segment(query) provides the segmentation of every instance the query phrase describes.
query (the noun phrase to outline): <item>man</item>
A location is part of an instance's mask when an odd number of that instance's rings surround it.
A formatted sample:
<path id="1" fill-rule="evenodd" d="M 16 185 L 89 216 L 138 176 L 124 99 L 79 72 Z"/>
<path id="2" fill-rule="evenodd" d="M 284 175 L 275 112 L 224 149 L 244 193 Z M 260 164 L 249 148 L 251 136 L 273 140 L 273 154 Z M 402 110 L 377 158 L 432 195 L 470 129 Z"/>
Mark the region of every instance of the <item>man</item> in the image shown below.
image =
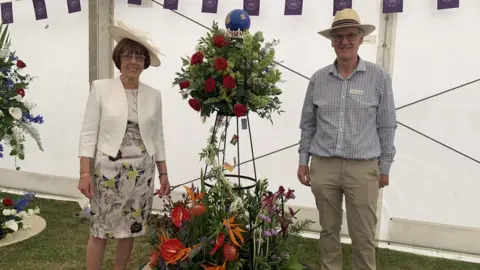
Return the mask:
<path id="1" fill-rule="evenodd" d="M 311 186 L 319 213 L 320 224 L 322 228 L 320 241 L 321 247 L 321 264 L 323 270 L 341 270 L 343 264 L 342 249 L 340 241 L 340 233 L 342 221 L 342 200 L 345 195 L 348 228 L 353 247 L 353 269 L 369 270 L 376 269 L 375 248 L 374 242 L 377 219 L 376 215 L 378 191 L 389 183 L 389 171 L 395 154 L 394 139 L 396 127 L 396 116 L 390 76 L 382 68 L 359 57 L 358 50 L 364 37 L 375 30 L 375 26 L 361 24 L 358 14 L 353 9 L 345 9 L 336 13 L 332 27 L 318 33 L 331 41 L 337 57 L 333 64 L 319 70 L 312 76 L 306 94 L 300 123 L 301 137 L 299 149 L 299 166 L 297 174 L 300 182 L 307 186 Z"/>

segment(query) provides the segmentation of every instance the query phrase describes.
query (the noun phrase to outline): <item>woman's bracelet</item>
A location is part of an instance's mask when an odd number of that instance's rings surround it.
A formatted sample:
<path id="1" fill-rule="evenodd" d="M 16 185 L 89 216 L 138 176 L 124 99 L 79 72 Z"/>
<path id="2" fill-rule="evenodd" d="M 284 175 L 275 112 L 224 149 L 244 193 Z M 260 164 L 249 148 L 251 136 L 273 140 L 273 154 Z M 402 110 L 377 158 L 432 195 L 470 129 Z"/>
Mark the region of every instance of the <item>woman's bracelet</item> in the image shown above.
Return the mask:
<path id="1" fill-rule="evenodd" d="M 81 179 L 85 176 L 90 175 L 90 173 L 84 173 L 82 174 L 81 174 L 79 179 Z"/>

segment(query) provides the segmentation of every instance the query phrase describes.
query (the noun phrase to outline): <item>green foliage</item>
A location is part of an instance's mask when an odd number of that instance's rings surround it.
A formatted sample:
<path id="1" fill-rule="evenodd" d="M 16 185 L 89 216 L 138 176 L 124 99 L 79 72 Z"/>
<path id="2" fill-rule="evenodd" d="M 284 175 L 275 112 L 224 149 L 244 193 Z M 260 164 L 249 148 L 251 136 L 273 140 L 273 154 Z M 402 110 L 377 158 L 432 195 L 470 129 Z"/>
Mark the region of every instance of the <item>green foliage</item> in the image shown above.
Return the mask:
<path id="1" fill-rule="evenodd" d="M 279 43 L 275 40 L 264 44 L 264 38 L 262 32 L 257 32 L 253 34 L 246 32 L 240 37 L 233 37 L 227 30 L 219 29 L 218 24 L 214 22 L 211 30 L 206 36 L 199 39 L 195 52 L 203 54 L 203 60 L 200 64 L 192 63 L 194 56 L 181 58 L 182 62 L 181 72 L 177 72 L 172 85 L 179 86 L 183 82 L 188 82 L 189 86 L 185 88 L 180 87 L 180 93 L 184 99 L 198 100 L 201 104 L 200 113 L 202 117 L 209 117 L 212 113 L 217 112 L 223 115 L 233 116 L 235 103 L 247 105 L 248 111 L 257 113 L 262 118 L 269 119 L 272 123 L 272 114 L 276 112 L 280 114 L 284 111 L 280 110 L 281 103 L 278 97 L 283 93 L 277 84 L 281 79 L 281 72 L 276 68 L 274 47 Z M 205 81 L 209 78 L 215 78 L 216 88 L 214 92 L 205 92 Z M 223 82 L 224 76 L 232 76 L 235 80 L 235 87 L 230 89 L 226 88 Z M 226 59 L 228 64 L 226 69 L 215 69 L 215 61 L 220 58 Z M 226 45 L 219 45 L 219 39 Z"/>

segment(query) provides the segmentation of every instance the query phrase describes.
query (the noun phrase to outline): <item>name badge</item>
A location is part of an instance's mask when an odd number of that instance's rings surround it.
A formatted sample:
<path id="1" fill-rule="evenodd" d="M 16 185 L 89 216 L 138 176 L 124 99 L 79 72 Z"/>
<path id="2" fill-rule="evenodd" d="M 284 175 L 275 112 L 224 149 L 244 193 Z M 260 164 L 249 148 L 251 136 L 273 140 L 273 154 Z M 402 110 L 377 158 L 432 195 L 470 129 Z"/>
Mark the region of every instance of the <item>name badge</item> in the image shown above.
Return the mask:
<path id="1" fill-rule="evenodd" d="M 364 90 L 356 89 L 350 89 L 350 93 L 356 95 L 362 95 L 364 94 Z"/>

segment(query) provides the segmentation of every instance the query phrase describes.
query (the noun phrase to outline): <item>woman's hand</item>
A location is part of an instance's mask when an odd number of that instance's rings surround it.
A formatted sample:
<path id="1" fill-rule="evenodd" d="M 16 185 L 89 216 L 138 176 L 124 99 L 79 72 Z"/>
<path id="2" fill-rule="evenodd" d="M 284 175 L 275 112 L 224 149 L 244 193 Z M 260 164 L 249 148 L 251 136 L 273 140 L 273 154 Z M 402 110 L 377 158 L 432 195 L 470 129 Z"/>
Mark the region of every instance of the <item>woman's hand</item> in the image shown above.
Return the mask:
<path id="1" fill-rule="evenodd" d="M 78 185 L 78 188 L 84 196 L 92 200 L 94 191 L 93 188 L 93 182 L 90 174 L 85 174 L 80 177 Z"/>
<path id="2" fill-rule="evenodd" d="M 161 197 L 169 194 L 170 192 L 170 186 L 169 182 L 168 177 L 166 174 L 162 174 L 160 177 L 160 190 L 159 188 L 156 192 L 157 195 Z"/>

